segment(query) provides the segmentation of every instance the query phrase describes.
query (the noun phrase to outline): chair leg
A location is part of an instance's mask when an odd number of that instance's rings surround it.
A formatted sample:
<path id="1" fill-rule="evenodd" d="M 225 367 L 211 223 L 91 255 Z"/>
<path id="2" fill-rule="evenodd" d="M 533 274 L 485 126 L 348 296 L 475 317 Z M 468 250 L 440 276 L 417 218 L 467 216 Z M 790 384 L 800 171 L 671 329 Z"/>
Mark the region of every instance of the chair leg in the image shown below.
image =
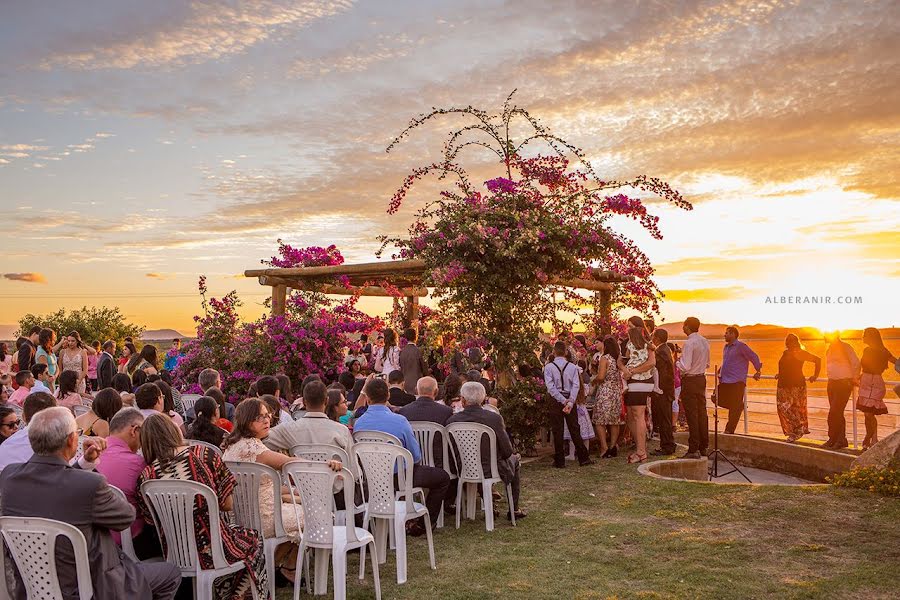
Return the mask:
<path id="1" fill-rule="evenodd" d="M 463 496 L 462 492 L 465 484 L 460 482 L 457 488 L 456 505 L 456 529 L 459 529 L 460 525 L 461 515 L 463 500 L 462 501 Z"/>
<path id="2" fill-rule="evenodd" d="M 477 491 L 476 484 L 466 484 L 466 504 L 467 512 L 466 510 L 467 519 L 471 520 L 475 520 L 477 512 Z"/>
<path id="3" fill-rule="evenodd" d="M 327 595 L 328 583 L 327 575 L 328 571 L 330 550 L 323 548 L 315 548 L 314 569 L 315 569 L 314 582 L 314 593 L 317 595 Z"/>
<path id="4" fill-rule="evenodd" d="M 334 600 L 346 600 L 347 556 L 346 549 L 344 552 L 332 552 L 332 561 Z"/>
<path id="5" fill-rule="evenodd" d="M 492 496 L 492 486 L 485 482 L 482 485 L 483 501 L 485 518 L 486 530 L 489 531 L 494 531 L 493 497 Z"/>
<path id="6" fill-rule="evenodd" d="M 299 574 L 299 578 L 295 575 L 295 584 L 293 587 L 293 600 L 299 600 L 300 590 L 300 581 L 303 577 L 304 569 L 306 573 L 306 589 L 307 593 L 311 593 L 310 583 L 312 578 L 312 574 L 309 568 L 308 549 L 302 539 L 301 540 L 296 560 L 295 569 L 295 574 Z"/>
<path id="7" fill-rule="evenodd" d="M 272 599 L 276 598 L 275 575 L 275 562 L 274 555 L 276 546 L 265 541 L 264 544 L 264 549 L 269 588 L 269 594 Z"/>
<path id="8" fill-rule="evenodd" d="M 436 525 L 437 528 L 443 528 L 444 526 L 444 508 L 445 504 L 443 501 L 440 508 L 440 513 L 437 520 Z"/>
<path id="9" fill-rule="evenodd" d="M 365 576 L 365 568 L 366 552 L 368 544 L 366 544 L 360 547 L 360 556 L 359 579 L 363 580 Z"/>
<path id="10" fill-rule="evenodd" d="M 388 535 L 389 549 L 393 550 L 397 546 L 395 546 L 394 523 L 394 519 L 390 519 L 388 522 Z"/>
<path id="11" fill-rule="evenodd" d="M 402 584 L 407 581 L 407 551 L 405 522 L 396 518 L 392 520 L 394 527 L 396 547 L 395 551 L 396 561 L 397 583 Z"/>
<path id="12" fill-rule="evenodd" d="M 213 587 L 214 579 L 201 576 L 193 578 L 194 592 L 194 598 L 197 600 L 213 600 Z"/>
<path id="13" fill-rule="evenodd" d="M 370 542 L 371 546 L 372 544 L 371 558 L 373 575 L 376 594 L 376 600 L 381 600 L 381 596 L 380 577 L 378 568 L 378 563 L 376 557 L 376 553 L 374 541 Z"/>
<path id="14" fill-rule="evenodd" d="M 433 570 L 437 569 L 436 568 L 433 537 L 433 533 L 430 519 L 430 515 L 426 512 L 425 519 L 424 517 L 429 553 L 430 565 Z"/>
<path id="15" fill-rule="evenodd" d="M 388 534 L 387 527 L 387 523 L 385 519 L 378 518 L 373 520 L 375 529 L 374 535 L 376 543 L 377 556 L 379 564 L 383 564 L 386 560 L 387 552 L 387 540 Z"/>
<path id="16" fill-rule="evenodd" d="M 507 484 L 506 486 L 507 496 L 512 526 L 516 527 L 515 513 L 516 507 L 514 506 L 513 491 L 511 485 Z"/>

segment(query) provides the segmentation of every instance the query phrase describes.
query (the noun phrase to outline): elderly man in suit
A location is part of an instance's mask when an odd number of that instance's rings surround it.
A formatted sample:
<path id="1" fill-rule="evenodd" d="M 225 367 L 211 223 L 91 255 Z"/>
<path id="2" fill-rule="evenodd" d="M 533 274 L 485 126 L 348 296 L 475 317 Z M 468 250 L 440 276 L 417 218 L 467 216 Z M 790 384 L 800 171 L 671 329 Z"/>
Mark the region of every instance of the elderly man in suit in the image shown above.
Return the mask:
<path id="1" fill-rule="evenodd" d="M 102 347 L 102 351 L 97 364 L 97 374 L 98 390 L 108 387 L 112 387 L 112 380 L 117 372 L 117 366 L 115 358 L 116 344 L 114 340 L 106 340 Z"/>
<path id="2" fill-rule="evenodd" d="M 78 436 L 76 423 L 70 411 L 63 407 L 52 407 L 39 412 L 29 423 L 28 436 L 35 454 L 28 462 L 7 466 L 0 477 L 0 493 L 3 499 L 2 514 L 6 516 L 48 518 L 72 524 L 80 529 L 86 539 L 94 596 L 99 600 L 168 600 L 173 599 L 181 580 L 181 574 L 177 567 L 167 562 L 137 563 L 123 555 L 111 537 L 110 530 L 123 530 L 135 520 L 135 510 L 127 501 L 115 495 L 102 475 L 68 466 L 77 452 Z M 69 543 L 59 543 L 56 548 L 57 573 L 65 600 L 75 600 L 78 596 L 74 555 Z M 17 598 L 26 599 L 25 589 L 17 573 Z"/>
<path id="3" fill-rule="evenodd" d="M 404 416 L 411 422 L 432 422 L 444 426 L 449 417 L 453 415 L 453 410 L 448 406 L 436 400 L 438 392 L 438 384 L 435 378 L 428 376 L 419 379 L 416 386 L 417 396 L 415 401 L 398 409 L 398 413 Z M 443 467 L 443 442 L 438 435 L 434 435 L 433 448 L 436 467 Z"/>
<path id="4" fill-rule="evenodd" d="M 520 462 L 519 455 L 514 453 L 511 441 L 506 431 L 504 420 L 499 414 L 486 410 L 482 406 L 486 397 L 486 391 L 483 385 L 477 382 L 465 382 L 460 391 L 464 406 L 463 411 L 452 415 L 447 421 L 447 425 L 454 423 L 472 422 L 488 426 L 494 431 L 497 443 L 497 462 L 499 475 L 504 483 L 512 486 L 515 514 L 516 520 L 527 517 L 527 513 L 521 509 L 519 504 L 520 484 L 520 478 L 519 474 Z M 486 436 L 482 436 L 481 449 L 482 467 L 486 475 L 491 473 L 489 441 Z M 507 518 L 511 520 L 511 516 L 507 513 Z"/>
<path id="5" fill-rule="evenodd" d="M 416 384 L 420 378 L 429 373 L 421 351 L 416 344 L 417 338 L 417 332 L 414 328 L 409 328 L 404 331 L 403 337 L 407 339 L 408 343 L 401 349 L 399 357 L 400 368 L 404 377 L 404 388 L 407 393 L 411 394 L 415 394 L 416 390 Z"/>

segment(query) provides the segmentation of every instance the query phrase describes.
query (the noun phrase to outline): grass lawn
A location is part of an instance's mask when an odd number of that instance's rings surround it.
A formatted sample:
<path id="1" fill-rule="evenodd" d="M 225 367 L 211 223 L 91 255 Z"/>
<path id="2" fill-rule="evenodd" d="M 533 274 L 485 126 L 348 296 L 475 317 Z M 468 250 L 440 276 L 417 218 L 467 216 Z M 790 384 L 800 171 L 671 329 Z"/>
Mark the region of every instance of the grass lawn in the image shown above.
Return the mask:
<path id="1" fill-rule="evenodd" d="M 494 532 L 487 533 L 482 521 L 465 521 L 457 531 L 451 521 L 435 535 L 437 571 L 428 568 L 425 538 L 410 539 L 409 576 L 407 584 L 397 586 L 393 554 L 381 567 L 382 597 L 413 599 L 683 598 L 897 598 L 900 590 L 900 501 L 858 491 L 828 487 L 795 487 L 719 485 L 663 481 L 639 475 L 623 458 L 599 461 L 596 466 L 555 470 L 547 457 L 523 467 L 522 503 L 530 515 L 514 529 L 502 516 Z M 369 568 L 362 584 L 353 574 L 348 581 L 348 599 L 375 597 Z M 358 558 L 351 554 L 347 571 L 358 574 Z M 278 598 L 290 598 L 290 590 L 282 589 Z"/>

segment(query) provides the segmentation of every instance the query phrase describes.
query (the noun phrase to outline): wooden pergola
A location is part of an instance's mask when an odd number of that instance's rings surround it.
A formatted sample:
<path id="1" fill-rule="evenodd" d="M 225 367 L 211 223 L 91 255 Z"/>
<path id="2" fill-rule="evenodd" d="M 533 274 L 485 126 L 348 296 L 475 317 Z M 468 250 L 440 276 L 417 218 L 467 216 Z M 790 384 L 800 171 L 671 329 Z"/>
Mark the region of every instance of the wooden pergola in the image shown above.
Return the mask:
<path id="1" fill-rule="evenodd" d="M 386 283 L 396 287 L 407 300 L 407 321 L 412 324 L 418 320 L 419 298 L 428 296 L 428 290 L 423 284 L 426 272 L 425 262 L 421 260 L 402 260 L 314 267 L 253 269 L 244 271 L 244 276 L 258 278 L 260 285 L 271 287 L 271 310 L 273 315 L 284 315 L 288 289 L 308 290 L 334 295 L 351 295 L 385 297 L 396 297 L 395 293 L 379 284 Z M 620 275 L 609 271 L 596 271 L 590 279 L 550 279 L 547 285 L 592 291 L 597 295 L 596 301 L 600 314 L 608 317 L 610 310 L 610 293 L 617 283 L 633 281 L 633 277 Z M 334 284 L 334 278 L 344 276 L 349 280 L 349 286 Z"/>

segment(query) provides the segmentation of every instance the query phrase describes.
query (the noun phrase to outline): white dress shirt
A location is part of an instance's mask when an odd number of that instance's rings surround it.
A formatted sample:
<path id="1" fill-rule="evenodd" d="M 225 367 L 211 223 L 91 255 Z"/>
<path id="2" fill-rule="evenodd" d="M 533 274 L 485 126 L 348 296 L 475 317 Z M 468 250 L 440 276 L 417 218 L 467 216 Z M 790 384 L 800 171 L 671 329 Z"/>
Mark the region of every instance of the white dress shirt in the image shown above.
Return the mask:
<path id="1" fill-rule="evenodd" d="M 826 360 L 827 378 L 832 380 L 841 379 L 851 379 L 858 376 L 860 372 L 860 361 L 852 346 L 840 340 L 836 340 L 826 349 Z"/>
<path id="2" fill-rule="evenodd" d="M 704 375 L 706 370 L 709 366 L 710 349 L 709 342 L 697 332 L 693 332 L 687 338 L 684 344 L 682 354 L 677 363 L 677 366 L 683 375 Z"/>
<path id="3" fill-rule="evenodd" d="M 580 379 L 580 371 L 577 365 L 566 360 L 566 358 L 558 356 L 553 359 L 552 363 L 548 363 L 544 368 L 544 376 L 545 384 L 551 396 L 559 403 L 565 404 L 570 402 L 574 404 L 581 384 Z M 568 398 L 563 393 L 563 389 L 567 393 Z"/>
<path id="4" fill-rule="evenodd" d="M 4 441 L 0 448 L 0 473 L 8 465 L 28 462 L 34 454 L 28 437 L 27 428 L 23 427 Z M 83 470 L 94 470 L 95 463 L 88 461 L 82 456 L 75 461 L 74 458 L 71 464 L 77 463 Z"/>

